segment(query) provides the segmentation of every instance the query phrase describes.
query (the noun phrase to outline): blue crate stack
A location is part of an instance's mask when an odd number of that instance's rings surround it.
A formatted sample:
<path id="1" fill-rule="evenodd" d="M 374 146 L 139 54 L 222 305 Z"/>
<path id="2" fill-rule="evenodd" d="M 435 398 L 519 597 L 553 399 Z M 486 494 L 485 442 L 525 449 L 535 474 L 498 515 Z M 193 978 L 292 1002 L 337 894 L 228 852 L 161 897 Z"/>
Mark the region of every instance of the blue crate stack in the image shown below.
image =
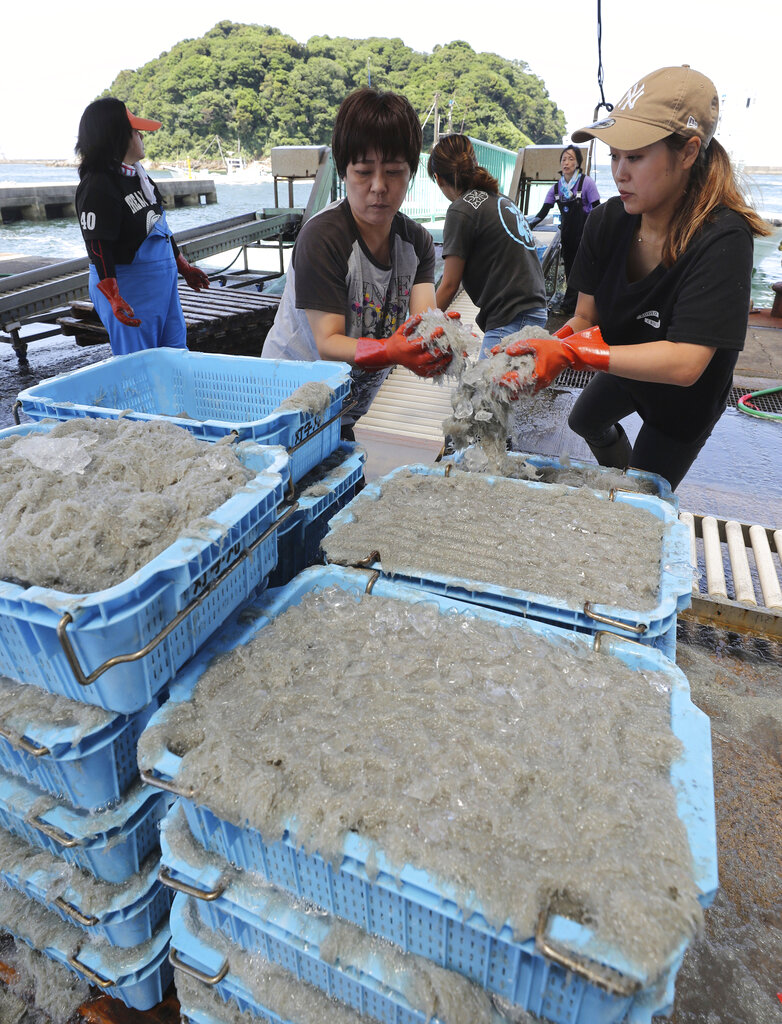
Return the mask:
<path id="1" fill-rule="evenodd" d="M 597 945 L 588 929 L 553 914 L 548 923 L 547 939 L 608 968 L 596 981 L 547 949 L 541 951 L 534 936 L 519 940 L 508 925 L 495 929 L 475 906 L 463 907 L 460 895 L 417 868 L 392 866 L 377 845 L 354 832 L 346 834 L 341 864 L 307 852 L 297 843 L 294 822 L 282 836 L 264 836 L 251 826 L 240 827 L 221 818 L 177 783 L 180 756 L 162 748 L 144 778 L 179 796 L 162 824 L 163 882 L 177 892 L 172 909 L 172 961 L 178 970 L 215 991 L 209 1010 L 181 993 L 183 1015 L 196 1024 L 226 1020 L 236 1007 L 264 1021 L 279 1021 L 276 1009 L 265 1004 L 238 965 L 242 951 L 254 954 L 381 1024 L 426 1024 L 429 1015 L 417 1003 L 403 973 L 374 949 L 335 963 L 320 950 L 338 920 L 474 982 L 503 1008 L 528 1010 L 558 1024 L 645 1024 L 672 1003 L 674 982 L 685 949 L 670 964 L 663 986 L 642 977 L 622 956 Z M 655 649 L 608 638 L 609 652 L 634 669 L 652 668 L 668 675 L 672 691 L 671 728 L 682 743 L 683 754 L 671 770 L 681 818 L 687 829 L 703 905 L 709 905 L 718 886 L 709 721 L 690 701 L 688 683 L 679 669 Z M 163 725 L 179 701 L 186 701 L 214 657 L 243 644 L 307 592 L 335 586 L 355 595 L 366 593 L 368 575 L 359 570 L 325 566 L 304 571 L 286 586 L 267 593 L 249 621 L 233 617 L 224 630 L 179 674 L 169 703 L 152 717 L 152 724 Z M 564 635 L 557 627 L 474 605 L 381 578 L 373 584 L 371 594 L 473 614 L 507 626 L 553 637 Z M 590 648 L 591 638 L 584 636 L 578 642 Z"/>
<path id="2" fill-rule="evenodd" d="M 169 959 L 171 893 L 158 879 L 161 862 L 159 825 L 174 798 L 140 780 L 136 755 L 138 738 L 149 719 L 165 702 L 172 679 L 229 616 L 263 588 L 277 562 L 276 527 L 290 482 L 289 458 L 283 447 L 237 442 L 237 456 L 255 474 L 246 486 L 210 515 L 213 524 L 200 538 L 181 538 L 122 583 L 98 593 L 75 596 L 48 589 L 0 582 L 0 672 L 10 684 L 41 689 L 40 715 L 29 716 L 22 731 L 4 724 L 14 718 L 14 706 L 7 700 L 0 713 L 0 827 L 5 831 L 0 879 L 38 905 L 36 919 L 52 921 L 58 941 L 41 952 L 135 1010 L 146 1010 L 160 1002 L 174 974 Z M 99 727 L 79 729 L 80 710 L 90 703 L 109 712 Z M 23 915 L 0 921 L 0 929 L 33 946 Z M 55 423 L 26 424 L 0 433 L 0 437 L 48 432 Z M 66 702 L 47 715 L 48 693 Z M 77 868 L 63 886 L 63 862 Z M 31 864 L 30 848 L 40 852 Z"/>
<path id="3" fill-rule="evenodd" d="M 606 630 L 660 650 L 670 660 L 675 660 L 677 614 L 691 602 L 692 572 L 687 528 L 677 518 L 675 497 L 661 478 L 635 472 L 636 476 L 648 484 L 659 483 L 658 493 L 638 493 L 616 489 L 609 491 L 592 490 L 598 497 L 646 510 L 662 522 L 663 528 L 658 603 L 649 611 L 586 603 L 582 610 L 550 595 L 508 588 L 479 578 L 468 579 L 456 578 L 448 573 L 397 571 L 394 577 L 433 593 L 459 597 L 463 600 L 554 624 L 567 629 L 592 635 Z M 429 476 L 447 476 L 458 460 L 436 466 L 418 465 L 399 467 L 380 479 L 369 483 L 359 499 L 362 503 L 376 501 L 381 495 L 384 484 L 398 474 L 414 473 Z M 353 503 L 348 503 L 330 522 L 329 532 L 336 531 L 354 517 Z M 523 494 L 525 489 L 544 491 L 554 484 L 513 478 L 510 482 Z M 541 467 L 556 468 L 556 461 L 541 459 L 536 463 Z M 383 573 L 382 562 L 376 559 L 368 567 Z M 485 479 L 491 483 L 495 477 L 486 474 Z M 379 537 L 377 549 L 383 547 Z"/>

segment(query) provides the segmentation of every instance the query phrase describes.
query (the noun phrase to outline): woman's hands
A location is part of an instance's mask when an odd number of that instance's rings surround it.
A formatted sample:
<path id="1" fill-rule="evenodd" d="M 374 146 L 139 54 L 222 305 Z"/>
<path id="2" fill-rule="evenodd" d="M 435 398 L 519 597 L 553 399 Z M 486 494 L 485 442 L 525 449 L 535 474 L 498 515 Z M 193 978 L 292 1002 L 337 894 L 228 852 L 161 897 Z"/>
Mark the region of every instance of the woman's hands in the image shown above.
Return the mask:
<path id="1" fill-rule="evenodd" d="M 180 252 L 176 257 L 176 264 L 179 271 L 190 288 L 197 291 L 203 288 L 209 288 L 210 284 L 208 277 L 201 269 L 190 264 Z"/>
<path id="2" fill-rule="evenodd" d="M 384 339 L 366 338 L 359 338 L 356 344 L 355 365 L 364 370 L 376 370 L 399 364 L 406 367 L 418 375 L 424 377 L 437 376 L 446 370 L 453 356 L 449 349 L 444 351 L 436 347 L 430 349 L 418 331 L 422 318 L 422 314 L 416 314 L 410 318 L 389 337 Z M 436 343 L 444 334 L 443 327 L 437 327 L 430 333 L 429 344 Z M 448 313 L 450 319 L 459 319 L 459 313 Z"/>
<path id="3" fill-rule="evenodd" d="M 565 325 L 550 339 L 530 339 L 513 342 L 503 350 L 510 357 L 532 355 L 536 359 L 532 377 L 534 394 L 546 387 L 566 368 L 581 370 L 588 368 L 608 371 L 610 358 L 610 348 L 603 340 L 599 327 L 593 327 L 575 334 L 569 326 Z M 499 379 L 498 384 L 510 390 L 513 398 L 518 397 L 522 383 L 517 370 L 510 370 Z M 497 354 L 504 349 L 499 345 L 492 348 L 492 354 Z"/>
<path id="4" fill-rule="evenodd" d="M 117 279 L 115 277 L 101 279 L 96 285 L 109 302 L 115 317 L 118 321 L 127 326 L 134 327 L 140 326 L 141 320 L 135 317 L 133 308 L 120 296 Z"/>

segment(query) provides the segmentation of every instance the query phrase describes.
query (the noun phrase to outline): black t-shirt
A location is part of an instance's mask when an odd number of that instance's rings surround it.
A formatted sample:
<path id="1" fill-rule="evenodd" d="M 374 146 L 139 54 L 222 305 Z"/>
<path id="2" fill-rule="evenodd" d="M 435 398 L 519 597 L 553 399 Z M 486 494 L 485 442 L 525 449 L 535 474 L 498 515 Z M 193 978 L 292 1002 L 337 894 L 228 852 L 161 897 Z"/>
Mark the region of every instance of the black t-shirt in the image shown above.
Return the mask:
<path id="1" fill-rule="evenodd" d="M 152 205 L 144 196 L 138 176 L 107 172 L 94 172 L 86 175 L 80 182 L 76 192 L 75 203 L 84 242 L 98 239 L 111 244 L 115 264 L 130 264 L 137 251 L 146 238 L 153 225 L 162 215 L 160 192 L 154 187 L 156 202 Z"/>
<path id="2" fill-rule="evenodd" d="M 476 319 L 478 326 L 485 331 L 504 326 L 524 311 L 546 306 L 545 283 L 533 236 L 525 218 L 510 200 L 503 196 L 473 189 L 454 201 L 447 210 L 443 234 L 443 257 L 453 256 L 465 260 L 463 283 L 468 296 L 479 309 Z"/>
<path id="3" fill-rule="evenodd" d="M 739 351 L 743 348 L 746 336 L 753 258 L 753 237 L 747 221 L 736 212 L 721 207 L 695 235 L 684 254 L 668 269 L 661 264 L 642 280 L 629 282 L 626 268 L 632 237 L 639 229 L 640 217 L 626 214 L 620 199 L 616 196 L 590 213 L 571 275 L 571 282 L 578 291 L 594 296 L 601 334 L 608 345 L 634 344 L 662 340 L 715 347 L 715 354 L 697 382 L 689 387 L 623 380 L 642 418 L 662 432 L 685 441 L 694 440 L 713 426 L 725 407 Z"/>

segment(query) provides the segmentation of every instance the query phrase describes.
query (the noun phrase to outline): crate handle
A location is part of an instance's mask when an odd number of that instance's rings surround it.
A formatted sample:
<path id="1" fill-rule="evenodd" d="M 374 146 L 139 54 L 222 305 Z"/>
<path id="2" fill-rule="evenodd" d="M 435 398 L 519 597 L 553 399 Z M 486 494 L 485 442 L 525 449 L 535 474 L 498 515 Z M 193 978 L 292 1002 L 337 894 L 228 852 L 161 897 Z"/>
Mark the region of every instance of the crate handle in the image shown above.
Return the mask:
<path id="1" fill-rule="evenodd" d="M 287 449 L 289 455 L 296 451 L 336 420 L 340 418 L 356 404 L 357 399 L 352 399 L 344 403 L 338 412 L 322 423 L 303 439 Z"/>
<path id="2" fill-rule="evenodd" d="M 91 685 L 99 677 L 111 668 L 119 664 L 136 661 L 146 656 L 189 616 L 222 581 L 235 570 L 242 561 L 251 556 L 257 547 L 292 515 L 299 508 L 296 501 L 228 566 L 223 572 L 204 588 L 198 596 L 175 616 L 159 633 L 142 648 L 135 652 L 116 656 L 109 659 L 92 671 L 88 676 L 84 674 L 68 635 L 67 627 L 74 620 L 69 612 L 64 613 L 57 626 L 57 635 L 69 664 L 79 685 L 84 686 Z"/>
<path id="3" fill-rule="evenodd" d="M 71 848 L 82 844 L 82 840 L 69 835 L 55 826 L 43 820 L 39 817 L 34 817 L 28 820 L 30 823 L 44 834 L 65 848 Z"/>
<path id="4" fill-rule="evenodd" d="M 63 897 L 57 897 L 54 902 L 55 906 L 82 926 L 91 927 L 99 923 L 99 918 L 91 915 L 85 915 L 76 907 L 72 904 L 68 903 Z"/>
<path id="5" fill-rule="evenodd" d="M 108 989 L 114 985 L 116 981 L 103 979 L 78 959 L 79 950 L 75 951 L 77 952 L 68 958 L 69 964 L 82 974 L 92 983 L 103 989 Z"/>
<path id="6" fill-rule="evenodd" d="M 175 783 L 161 778 L 149 770 L 140 770 L 140 776 L 142 781 L 147 784 L 186 799 L 193 797 L 195 790 L 191 787 L 187 792 L 177 787 Z"/>
<path id="7" fill-rule="evenodd" d="M 609 490 L 609 502 L 615 502 L 618 494 L 621 493 L 637 494 L 638 492 L 630 488 L 622 487 L 614 487 Z"/>
<path id="8" fill-rule="evenodd" d="M 20 749 L 31 756 L 36 757 L 46 756 L 50 754 L 50 748 L 34 744 L 21 735 L 14 733 L 0 726 L 0 737 L 4 738 L 15 748 Z"/>
<path id="9" fill-rule="evenodd" d="M 226 959 L 221 968 L 216 974 L 210 976 L 199 970 L 191 966 L 181 959 L 176 949 L 172 946 L 169 951 L 168 959 L 172 966 L 193 978 L 207 985 L 212 986 L 216 985 L 225 977 L 229 970 L 229 961 Z"/>
<path id="10" fill-rule="evenodd" d="M 584 978 L 590 983 L 596 985 L 617 996 L 626 997 L 633 995 L 642 986 L 638 979 L 628 978 L 610 967 L 551 944 L 545 937 L 545 927 L 548 921 L 549 911 L 545 910 L 540 914 L 535 939 L 536 948 L 545 956 L 567 970 L 571 971 Z"/>
<path id="11" fill-rule="evenodd" d="M 19 411 L 22 407 L 23 403 L 18 400 L 14 403 L 12 409 L 14 420 L 16 425 L 20 425 Z"/>
<path id="12" fill-rule="evenodd" d="M 209 891 L 202 890 L 174 878 L 166 867 L 162 866 L 159 870 L 157 877 L 162 884 L 174 890 L 204 901 L 210 902 L 220 897 L 227 887 L 227 883 L 221 879 L 216 887 Z"/>
<path id="13" fill-rule="evenodd" d="M 642 623 L 636 626 L 630 625 L 603 615 L 592 610 L 591 602 L 586 602 L 584 606 L 584 614 L 590 618 L 601 623 L 639 635 L 647 631 L 648 626 Z"/>
<path id="14" fill-rule="evenodd" d="M 600 652 L 603 639 L 608 638 L 619 641 L 623 643 L 639 647 L 648 654 L 652 648 L 636 640 L 631 639 L 609 631 L 603 630 L 597 630 L 594 636 L 593 649 L 596 652 Z"/>

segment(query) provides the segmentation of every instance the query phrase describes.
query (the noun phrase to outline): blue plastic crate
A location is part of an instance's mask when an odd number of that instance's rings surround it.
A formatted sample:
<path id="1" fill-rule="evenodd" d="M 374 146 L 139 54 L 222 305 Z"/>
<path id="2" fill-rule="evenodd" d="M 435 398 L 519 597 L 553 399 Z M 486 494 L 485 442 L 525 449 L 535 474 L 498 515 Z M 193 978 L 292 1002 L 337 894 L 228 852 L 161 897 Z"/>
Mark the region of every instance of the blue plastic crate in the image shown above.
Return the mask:
<path id="1" fill-rule="evenodd" d="M 354 497 L 357 483 L 362 479 L 366 453 L 360 445 L 343 440 L 328 461 L 341 457 L 340 463 L 320 475 L 318 466 L 301 483 L 302 490 L 297 492 L 296 499 L 298 508 L 278 531 L 278 563 L 269 578 L 269 587 L 281 587 L 304 569 L 322 561 L 319 544 L 327 532 L 330 518 Z M 306 490 L 315 484 L 319 484 L 319 492 L 326 488 L 326 493 L 308 494 Z"/>
<path id="2" fill-rule="evenodd" d="M 31 844 L 51 852 L 107 882 L 120 883 L 140 871 L 146 859 L 159 845 L 159 822 L 168 809 L 170 796 L 139 784 L 117 806 L 99 813 L 74 809 L 62 803 L 57 803 L 42 812 L 38 810 L 42 793 L 19 778 L 0 773 L 0 826 Z"/>
<path id="3" fill-rule="evenodd" d="M 160 858 L 154 853 L 148 857 L 138 874 L 118 886 L 100 882 L 100 895 L 87 903 L 87 878 L 75 873 L 71 874 L 66 888 L 62 889 L 63 864 L 56 855 L 40 851 L 33 868 L 29 862 L 27 845 L 23 839 L 15 839 L 11 841 L 18 851 L 16 856 L 10 854 L 0 866 L 0 877 L 10 886 L 82 930 L 91 937 L 101 937 L 114 946 L 126 948 L 139 945 L 149 939 L 163 919 L 168 917 L 172 893 L 158 879 Z M 94 893 L 95 881 L 90 888 Z"/>
<path id="4" fill-rule="evenodd" d="M 182 537 L 124 581 L 108 589 L 80 596 L 41 587 L 25 588 L 9 582 L 0 582 L 0 674 L 62 695 L 127 715 L 142 710 L 233 611 L 256 592 L 276 563 L 277 545 L 274 527 L 288 482 L 288 457 L 282 449 L 245 442 L 237 445 L 237 457 L 257 475 L 208 517 L 216 523 L 202 538 Z M 0 437 L 50 431 L 55 424 L 50 422 L 0 430 Z M 120 655 L 124 660 L 111 664 Z"/>
<path id="5" fill-rule="evenodd" d="M 510 928 L 494 929 L 477 907 L 461 908 L 459 895 L 416 868 L 391 866 L 376 845 L 351 832 L 345 839 L 342 864 L 334 865 L 299 848 L 293 826 L 281 837 L 265 838 L 254 829 L 238 829 L 182 794 L 182 806 L 193 835 L 207 849 L 243 869 L 260 873 L 269 883 L 317 905 L 446 968 L 456 970 L 504 998 L 564 1024 L 621 1020 L 623 1016 L 579 1017 L 579 1008 L 595 986 L 576 973 L 562 972 L 562 986 L 537 1009 L 531 1000 L 539 970 L 558 966 L 537 950 L 534 937 L 517 942 Z M 709 719 L 691 703 L 687 681 L 679 669 L 653 648 L 627 643 L 608 633 L 601 639 L 606 649 L 629 666 L 663 672 L 670 679 L 672 730 L 682 743 L 684 751 L 671 770 L 678 812 L 687 831 L 702 905 L 709 906 L 717 887 L 716 834 Z M 186 700 L 213 656 L 250 640 L 254 633 L 309 591 L 336 585 L 357 596 L 367 589 L 367 572 L 324 566 L 305 571 L 285 588 L 267 593 L 251 624 L 233 617 L 223 634 L 186 667 L 172 688 L 172 701 Z M 556 627 L 439 596 L 381 578 L 374 583 L 372 594 L 417 603 L 435 603 L 443 610 L 453 610 L 552 638 L 565 635 Z M 618 954 L 612 958 L 596 948 L 590 931 L 563 918 L 551 917 L 551 941 L 633 979 L 633 970 Z M 670 963 L 668 991 L 661 996 L 643 989 L 631 1001 L 626 1020 L 645 1024 L 670 1001 L 679 960 Z M 175 790 L 180 757 L 163 750 L 154 766 L 143 777 Z M 219 872 L 208 871 L 194 881 L 207 892 L 220 883 Z M 575 643 L 590 647 L 595 638 L 567 633 Z M 171 703 L 154 715 L 153 722 L 166 719 Z"/>
<path id="6" fill-rule="evenodd" d="M 624 470 L 600 466 L 594 463 L 575 459 L 568 459 L 565 465 L 560 457 L 517 452 L 506 452 L 509 458 L 516 461 L 523 461 L 542 471 L 545 477 L 539 482 L 558 483 L 557 474 L 566 472 L 570 469 L 587 471 L 595 475 L 615 476 L 620 473 L 644 488 L 642 492 L 629 488 L 630 493 L 648 493 L 668 502 L 677 510 L 679 506 L 678 496 L 674 494 L 667 480 L 657 474 L 632 468 Z M 462 462 L 467 448 L 441 459 L 443 464 L 453 463 L 457 468 L 462 468 Z M 623 488 L 614 488 L 619 492 Z"/>
<path id="7" fill-rule="evenodd" d="M 395 578 L 430 592 L 502 610 L 580 632 L 594 634 L 607 628 L 615 633 L 661 649 L 668 656 L 675 652 L 675 631 L 677 613 L 690 605 L 692 576 L 688 529 L 679 520 L 672 505 L 652 495 L 624 492 L 615 494 L 613 500 L 649 512 L 663 523 L 658 603 L 652 609 L 643 611 L 596 603 L 577 608 L 549 595 L 508 588 L 495 583 L 435 573 L 420 574 L 397 572 Z M 445 476 L 450 467 L 415 465 L 400 468 L 369 484 L 354 501 L 371 502 L 379 498 L 384 483 L 400 473 Z M 329 534 L 354 518 L 352 501 L 331 519 Z M 519 489 L 544 489 L 552 485 L 522 480 L 511 480 Z M 601 500 L 609 500 L 608 493 L 594 490 L 594 494 Z M 382 563 L 375 561 L 368 566 L 382 572 Z M 489 484 L 500 478 L 487 475 L 483 477 Z"/>
<path id="8" fill-rule="evenodd" d="M 108 947 L 102 939 L 97 941 L 87 938 L 75 927 L 69 941 L 39 949 L 26 932 L 24 919 L 0 920 L 0 930 L 7 932 L 100 989 L 102 993 L 119 999 L 129 1007 L 138 1010 L 149 1010 L 161 1001 L 173 977 L 173 969 L 168 960 L 170 945 L 170 929 L 167 921 L 159 927 L 151 939 L 142 945 L 123 950 Z"/>
<path id="9" fill-rule="evenodd" d="M 110 806 L 118 802 L 131 785 L 139 779 L 136 754 L 138 739 L 149 719 L 168 696 L 164 687 L 143 710 L 131 715 L 111 715 L 111 720 L 75 740 L 76 725 L 64 727 L 53 718 L 43 714 L 27 721 L 23 734 L 15 732 L 0 723 L 0 769 L 20 776 L 46 792 L 58 797 L 64 797 L 74 807 L 93 810 Z M 77 722 L 82 703 L 73 702 L 73 721 Z"/>
<path id="10" fill-rule="evenodd" d="M 232 914 L 218 901 L 207 904 L 178 893 L 174 898 L 171 915 L 172 951 L 176 966 L 193 969 L 212 976 L 230 968 L 230 956 L 227 960 L 209 944 L 209 931 L 221 933 L 246 952 L 255 953 L 290 972 L 298 981 L 311 985 L 368 1017 L 386 1024 L 445 1024 L 439 1017 L 432 1017 L 408 998 L 414 999 L 410 978 L 386 968 L 379 956 L 356 956 L 349 966 L 330 963 L 320 957 L 319 946 L 327 935 L 331 925 L 320 916 L 309 916 L 291 906 L 276 912 L 262 898 L 255 903 L 253 913 L 231 904 Z M 188 902 L 196 905 L 207 932 L 196 935 L 186 918 Z M 224 987 L 224 994 L 231 994 L 238 1003 L 242 985 L 235 976 Z M 253 998 L 240 1000 L 249 1009 Z"/>
<path id="11" fill-rule="evenodd" d="M 162 348 L 115 357 L 42 382 L 18 394 L 23 412 L 37 420 L 48 418 L 63 420 L 84 416 L 115 418 L 122 412 L 132 419 L 155 419 L 163 417 L 206 440 L 215 440 L 235 432 L 239 440 L 252 440 L 265 445 L 280 445 L 290 451 L 292 480 L 296 482 L 334 450 L 340 440 L 340 415 L 351 389 L 350 367 L 345 363 L 326 361 L 304 362 L 202 353 Z M 293 410 L 278 411 L 279 404 L 301 386 L 312 381 L 326 383 L 335 394 L 330 407 L 320 416 Z"/>

